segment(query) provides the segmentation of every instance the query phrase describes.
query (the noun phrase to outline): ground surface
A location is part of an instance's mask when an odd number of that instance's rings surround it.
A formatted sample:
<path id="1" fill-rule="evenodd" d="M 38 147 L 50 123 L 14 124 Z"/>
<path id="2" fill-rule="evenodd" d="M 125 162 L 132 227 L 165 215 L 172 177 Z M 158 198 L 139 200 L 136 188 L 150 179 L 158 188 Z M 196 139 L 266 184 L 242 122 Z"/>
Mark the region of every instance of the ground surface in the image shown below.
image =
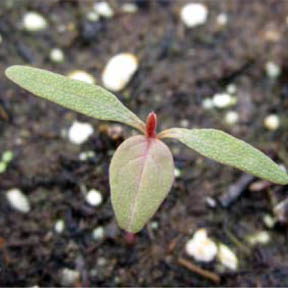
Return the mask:
<path id="1" fill-rule="evenodd" d="M 139 57 L 140 67 L 134 78 L 123 92 L 116 95 L 143 119 L 152 110 L 158 113 L 161 128 L 181 126 L 222 129 L 253 144 L 278 162 L 287 165 L 288 120 L 287 115 L 288 102 L 287 69 L 288 26 L 285 19 L 288 14 L 288 1 L 204 1 L 209 8 L 209 17 L 206 24 L 190 30 L 185 29 L 178 12 L 187 1 L 136 1 L 141 6 L 137 13 L 129 15 L 121 12 L 121 1 L 110 1 L 116 12 L 114 18 L 94 23 L 85 20 L 85 15 L 92 7 L 93 1 L 68 1 L 0 0 L 0 33 L 4 39 L 0 46 L 0 151 L 12 150 L 15 156 L 5 173 L 0 175 L 0 286 L 59 286 L 63 284 L 61 270 L 68 268 L 79 272 L 80 276 L 74 286 L 211 286 L 215 283 L 181 266 L 177 260 L 182 257 L 221 277 L 221 286 L 288 286 L 288 266 L 287 229 L 284 224 L 268 229 L 263 222 L 264 215 L 273 215 L 273 206 L 286 197 L 287 187 L 273 186 L 255 191 L 244 187 L 242 196 L 226 208 L 220 206 L 219 199 L 244 175 L 240 172 L 204 159 L 173 141 L 168 143 L 174 151 L 176 167 L 182 171 L 168 197 L 147 227 L 137 235 L 137 243 L 130 248 L 124 241 L 124 234 L 117 226 L 111 206 L 108 182 L 108 168 L 112 153 L 121 142 L 133 132 L 127 128 L 115 141 L 109 134 L 103 123 L 69 111 L 37 98 L 13 85 L 3 75 L 4 69 L 11 64 L 29 64 L 66 74 L 76 69 L 81 69 L 91 73 L 101 85 L 101 72 L 108 59 L 118 52 L 126 51 L 134 53 Z M 234 250 L 240 261 L 239 269 L 235 272 L 224 269 L 216 262 L 204 265 L 197 263 L 185 254 L 185 244 L 196 229 L 205 226 L 211 237 L 226 244 Z M 240 122 L 233 126 L 225 124 L 224 117 L 227 110 L 203 110 L 202 100 L 224 90 L 231 83 L 236 84 L 238 103 L 232 110 L 239 112 Z M 92 123 L 96 132 L 84 145 L 78 146 L 71 143 L 63 134 L 75 119 Z M 49 29 L 39 33 L 26 33 L 21 28 L 21 17 L 29 10 L 41 12 L 49 21 Z M 7 190 L 16 187 L 21 189 L 30 199 L 32 211 L 24 215 L 10 208 L 5 196 Z M 92 208 L 85 201 L 82 187 L 99 189 L 105 199 L 100 207 Z M 269 244 L 251 247 L 245 239 L 252 234 L 266 229 L 271 237 Z M 269 113 L 276 113 L 281 119 L 280 129 L 272 132 L 264 128 L 263 120 Z M 265 64 L 269 60 L 279 65 L 283 72 L 274 82 L 265 75 Z M 67 60 L 61 64 L 53 64 L 49 59 L 49 51 L 55 47 L 63 48 Z M 97 226 L 103 226 L 105 233 L 104 239 L 97 241 L 90 235 Z M 79 161 L 79 152 L 93 150 L 96 156 L 87 161 Z M 66 226 L 62 234 L 55 233 L 54 224 L 57 219 L 64 219 Z M 221 13 L 228 13 L 228 23 L 224 26 L 217 25 L 217 16 Z M 206 202 L 208 196 L 218 201 L 216 208 L 209 207 Z M 250 185 L 259 180 L 252 178 Z"/>

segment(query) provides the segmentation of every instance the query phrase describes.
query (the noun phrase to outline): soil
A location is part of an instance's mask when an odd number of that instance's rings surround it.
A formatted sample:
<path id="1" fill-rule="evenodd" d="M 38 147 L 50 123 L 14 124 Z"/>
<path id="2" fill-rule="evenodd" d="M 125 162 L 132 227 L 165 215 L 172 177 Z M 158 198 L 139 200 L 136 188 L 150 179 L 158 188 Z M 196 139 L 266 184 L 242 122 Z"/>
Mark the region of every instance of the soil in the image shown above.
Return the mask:
<path id="1" fill-rule="evenodd" d="M 181 126 L 221 129 L 252 144 L 266 153 L 277 162 L 287 165 L 288 109 L 287 61 L 288 33 L 288 1 L 204 1 L 210 11 L 207 23 L 192 29 L 185 28 L 179 17 L 180 10 L 187 1 L 177 0 L 134 1 L 140 8 L 134 15 L 121 12 L 122 1 L 109 1 L 115 12 L 113 19 L 102 19 L 97 22 L 89 22 L 84 15 L 93 8 L 94 1 L 78 0 L 0 0 L 0 33 L 4 41 L 0 44 L 0 151 L 12 150 L 15 156 L 5 172 L 0 175 L 0 286 L 66 286 L 62 274 L 64 268 L 79 271 L 79 276 L 70 286 L 259 286 L 288 286 L 288 231 L 285 223 L 268 229 L 262 219 L 266 215 L 273 215 L 273 206 L 285 198 L 287 188 L 276 185 L 265 185 L 260 189 L 251 189 L 252 184 L 259 183 L 259 179 L 251 178 L 239 171 L 203 158 L 175 142 L 167 141 L 174 153 L 175 164 L 181 172 L 167 198 L 151 221 L 141 233 L 137 234 L 135 245 L 128 245 L 124 232 L 118 228 L 111 206 L 108 181 L 108 168 L 113 152 L 124 139 L 136 133 L 125 127 L 117 137 L 111 137 L 109 130 L 114 124 L 94 120 L 35 97 L 18 88 L 5 78 L 4 71 L 9 65 L 18 64 L 32 65 L 64 74 L 80 69 L 91 73 L 100 85 L 103 68 L 111 56 L 124 51 L 134 53 L 138 56 L 140 64 L 139 70 L 125 90 L 116 94 L 126 105 L 143 119 L 153 109 L 159 116 L 159 129 Z M 225 244 L 235 252 L 239 260 L 239 268 L 235 271 L 225 269 L 216 261 L 206 264 L 199 263 L 185 253 L 185 244 L 192 236 L 194 231 L 204 226 L 214 240 Z M 227 125 L 224 120 L 227 109 L 202 109 L 202 100 L 224 91 L 227 85 L 232 83 L 237 86 L 238 104 L 232 109 L 239 113 L 240 119 L 236 125 Z M 91 123 L 96 131 L 82 146 L 71 144 L 64 133 L 75 119 Z M 49 23 L 49 29 L 35 33 L 24 32 L 20 21 L 27 11 L 36 11 L 44 15 Z M 6 190 L 18 188 L 29 197 L 32 209 L 27 215 L 13 210 L 6 199 Z M 83 190 L 93 188 L 102 192 L 103 200 L 102 206 L 94 208 L 86 204 Z M 220 284 L 181 265 L 182 258 L 220 277 Z M 246 240 L 248 236 L 259 231 L 267 231 L 271 238 L 269 243 L 252 246 Z M 268 131 L 263 124 L 264 118 L 271 113 L 280 116 L 281 126 L 275 131 Z M 271 60 L 281 67 L 282 75 L 273 81 L 265 74 L 265 64 Z M 59 47 L 65 52 L 66 62 L 57 65 L 49 59 L 50 49 Z M 227 201 L 227 193 L 233 184 L 240 188 L 239 197 Z M 53 228 L 57 219 L 64 219 L 66 227 L 63 233 L 57 234 Z M 104 227 L 104 239 L 93 240 L 92 231 L 98 226 Z M 86 161 L 79 160 L 79 153 L 92 150 L 96 155 Z M 228 22 L 223 26 L 217 24 L 217 15 L 227 12 Z M 207 206 L 207 198 L 216 200 L 216 207 Z"/>

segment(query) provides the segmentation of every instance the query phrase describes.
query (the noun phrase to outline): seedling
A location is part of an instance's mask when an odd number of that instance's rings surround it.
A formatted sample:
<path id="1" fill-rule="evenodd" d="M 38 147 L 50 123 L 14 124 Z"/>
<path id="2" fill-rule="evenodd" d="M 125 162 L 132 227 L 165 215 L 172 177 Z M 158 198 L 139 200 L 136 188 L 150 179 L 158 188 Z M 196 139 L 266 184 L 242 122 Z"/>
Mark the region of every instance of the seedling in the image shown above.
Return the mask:
<path id="1" fill-rule="evenodd" d="M 172 128 L 157 134 L 157 115 L 152 111 L 148 116 L 145 124 L 132 112 L 127 108 L 112 94 L 101 87 L 75 80 L 47 71 L 35 68 L 23 66 L 11 66 L 6 71 L 7 77 L 20 86 L 36 95 L 78 112 L 97 119 L 121 122 L 140 131 L 142 135 L 134 136 L 124 141 L 115 152 L 110 165 L 110 184 L 112 204 L 119 226 L 129 232 L 135 233 L 140 231 L 147 222 L 154 214 L 167 195 L 172 185 L 174 178 L 174 166 L 172 154 L 166 144 L 162 140 L 166 138 L 174 138 L 202 155 L 219 162 L 239 169 L 271 182 L 284 185 L 288 183 L 288 175 L 275 163 L 263 153 L 244 142 L 219 130 L 211 129 L 194 129 Z"/>

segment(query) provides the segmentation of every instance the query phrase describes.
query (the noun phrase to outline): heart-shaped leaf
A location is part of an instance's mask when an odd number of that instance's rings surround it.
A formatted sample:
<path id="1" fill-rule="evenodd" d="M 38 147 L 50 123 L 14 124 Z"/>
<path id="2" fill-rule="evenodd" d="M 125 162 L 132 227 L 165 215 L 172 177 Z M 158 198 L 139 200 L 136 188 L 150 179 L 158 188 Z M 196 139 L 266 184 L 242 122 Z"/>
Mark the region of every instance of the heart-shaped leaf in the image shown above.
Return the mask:
<path id="1" fill-rule="evenodd" d="M 113 156 L 110 166 L 110 185 L 112 197 L 112 203 L 119 226 L 127 231 L 135 233 L 141 230 L 143 227 L 156 211 L 168 193 L 172 185 L 174 178 L 174 166 L 172 154 L 167 146 L 161 141 L 155 138 L 148 138 L 140 135 L 129 138 L 120 145 Z"/>
<path id="2" fill-rule="evenodd" d="M 67 108 L 97 119 L 115 121 L 129 125 L 143 132 L 145 131 L 145 124 L 132 112 L 121 103 L 113 94 L 98 86 L 90 84 L 80 81 L 71 79 L 67 77 L 54 73 L 40 69 L 26 66 L 20 66 L 16 65 L 8 68 L 5 72 L 8 78 L 23 88 L 40 97 L 44 98 Z"/>
<path id="3" fill-rule="evenodd" d="M 180 128 L 173 128 L 164 131 L 159 134 L 159 138 L 175 138 L 190 148 L 207 157 L 224 164 L 232 166 L 256 176 L 275 183 L 284 185 L 288 183 L 288 176 L 280 167 L 264 154 L 250 145 L 224 132 L 213 129 L 192 129 L 192 130 Z"/>

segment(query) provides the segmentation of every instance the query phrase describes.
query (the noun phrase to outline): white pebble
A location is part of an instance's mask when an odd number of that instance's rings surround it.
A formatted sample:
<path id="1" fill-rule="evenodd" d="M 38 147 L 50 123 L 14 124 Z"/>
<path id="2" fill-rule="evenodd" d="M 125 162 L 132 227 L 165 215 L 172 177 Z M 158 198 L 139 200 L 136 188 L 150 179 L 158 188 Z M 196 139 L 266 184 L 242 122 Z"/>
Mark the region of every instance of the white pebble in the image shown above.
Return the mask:
<path id="1" fill-rule="evenodd" d="M 12 208 L 13 208 L 18 211 L 23 213 L 27 213 L 31 210 L 30 203 L 28 198 L 23 192 L 16 188 L 15 188 L 8 190 L 6 194 L 7 199 Z"/>
<path id="2" fill-rule="evenodd" d="M 217 21 L 218 25 L 222 26 L 226 25 L 228 21 L 228 17 L 226 13 L 222 13 L 217 16 Z"/>
<path id="3" fill-rule="evenodd" d="M 154 221 L 150 223 L 150 225 L 151 229 L 156 230 L 159 228 L 159 223 L 156 221 Z"/>
<path id="4" fill-rule="evenodd" d="M 121 8 L 124 13 L 132 14 L 137 12 L 138 11 L 138 7 L 135 4 L 131 3 L 127 3 L 123 4 Z"/>
<path id="5" fill-rule="evenodd" d="M 211 262 L 215 257 L 217 253 L 217 247 L 214 241 L 213 241 L 207 237 L 207 231 L 204 229 L 200 229 L 195 232 L 195 233 L 192 239 L 187 242 L 185 247 L 187 255 L 193 256 L 195 260 L 203 262 Z"/>
<path id="6" fill-rule="evenodd" d="M 127 85 L 138 68 L 138 61 L 136 56 L 132 54 L 128 53 L 121 53 L 112 57 L 108 62 L 102 74 L 102 80 L 105 87 L 110 90 L 115 91 L 119 91 L 123 89 Z"/>
<path id="7" fill-rule="evenodd" d="M 276 79 L 281 73 L 281 69 L 280 66 L 275 63 L 271 61 L 270 61 L 266 63 L 265 67 L 267 76 L 272 79 Z"/>
<path id="8" fill-rule="evenodd" d="M 25 30 L 34 32 L 44 30 L 48 27 L 48 24 L 46 20 L 43 16 L 36 12 L 28 12 L 24 15 L 23 20 L 23 26 Z"/>
<path id="9" fill-rule="evenodd" d="M 90 11 L 86 14 L 86 18 L 90 21 L 93 22 L 97 22 L 99 19 L 100 18 L 98 13 L 94 11 Z"/>
<path id="10" fill-rule="evenodd" d="M 263 221 L 267 228 L 272 228 L 276 225 L 274 224 L 278 221 L 275 218 L 268 214 L 266 214 L 265 216 L 264 214 Z"/>
<path id="11" fill-rule="evenodd" d="M 94 130 L 91 124 L 87 123 L 77 122 L 79 121 L 74 121 L 70 128 L 69 127 L 68 136 L 69 139 L 72 143 L 80 145 L 81 144 L 88 140 L 89 137 L 93 134 Z"/>
<path id="12" fill-rule="evenodd" d="M 215 107 L 220 108 L 225 108 L 236 104 L 237 100 L 229 94 L 227 93 L 218 93 L 214 95 L 213 99 L 213 103 Z"/>
<path id="13" fill-rule="evenodd" d="M 229 84 L 226 88 L 227 93 L 232 94 L 232 95 L 236 93 L 237 92 L 237 88 L 235 84 Z"/>
<path id="14" fill-rule="evenodd" d="M 202 106 L 205 110 L 209 110 L 213 108 L 214 107 L 213 100 L 209 98 L 207 98 L 202 101 Z"/>
<path id="15" fill-rule="evenodd" d="M 207 205 L 211 208 L 215 208 L 217 205 L 217 203 L 215 199 L 211 197 L 206 197 L 205 201 Z"/>
<path id="16" fill-rule="evenodd" d="M 63 219 L 60 219 L 56 221 L 54 227 L 55 232 L 59 234 L 60 234 L 64 231 L 65 227 L 65 223 Z"/>
<path id="17" fill-rule="evenodd" d="M 83 151 L 85 152 L 81 152 L 79 155 L 79 160 L 84 161 L 85 161 L 91 158 L 95 157 L 95 152 L 93 151 Z"/>
<path id="18" fill-rule="evenodd" d="M 92 231 L 92 236 L 94 240 L 100 240 L 104 238 L 104 233 L 105 235 L 104 228 L 101 226 L 96 228 Z"/>
<path id="19" fill-rule="evenodd" d="M 94 77 L 90 74 L 84 71 L 80 70 L 76 70 L 68 74 L 68 77 L 72 79 L 82 81 L 90 84 L 94 84 L 95 82 L 95 81 Z"/>
<path id="20" fill-rule="evenodd" d="M 268 130 L 273 131 L 277 130 L 278 129 L 280 125 L 280 121 L 279 117 L 275 114 L 270 114 L 272 115 L 268 115 L 264 120 L 264 125 Z"/>
<path id="21" fill-rule="evenodd" d="M 259 244 L 265 245 L 265 244 L 269 243 L 271 238 L 268 232 L 266 231 L 261 231 L 254 234 L 250 235 L 247 237 L 247 241 L 253 246 Z"/>
<path id="22" fill-rule="evenodd" d="M 102 1 L 104 2 L 95 3 L 94 8 L 95 11 L 101 16 L 106 18 L 110 18 L 113 17 L 114 13 L 110 5 L 109 4 L 109 3 Z"/>
<path id="23" fill-rule="evenodd" d="M 78 271 L 67 268 L 64 268 L 61 272 L 61 284 L 64 286 L 74 286 L 75 282 L 77 282 L 78 281 L 80 277 L 80 273 Z"/>
<path id="24" fill-rule="evenodd" d="M 89 191 L 86 196 L 86 202 L 92 206 L 98 206 L 102 203 L 103 199 L 102 194 L 98 191 L 94 189 L 93 189 Z"/>
<path id="25" fill-rule="evenodd" d="M 174 177 L 177 178 L 181 177 L 181 173 L 182 174 L 180 169 L 176 167 L 175 169 L 174 167 Z"/>
<path id="26" fill-rule="evenodd" d="M 62 50 L 58 48 L 55 48 L 51 50 L 50 53 L 49 58 L 50 56 L 50 60 L 56 63 L 60 63 L 63 62 L 65 57 L 63 52 Z"/>
<path id="27" fill-rule="evenodd" d="M 233 125 L 237 123 L 239 119 L 239 114 L 235 111 L 228 111 L 225 116 L 225 122 L 230 125 Z"/>
<path id="28" fill-rule="evenodd" d="M 189 28 L 190 28 L 206 23 L 208 15 L 208 11 L 207 7 L 200 3 L 191 3 L 187 4 L 182 8 L 180 17 L 184 24 Z"/>
<path id="29" fill-rule="evenodd" d="M 189 121 L 186 119 L 182 119 L 180 122 L 180 126 L 184 128 L 188 128 L 189 126 Z"/>
<path id="30" fill-rule="evenodd" d="M 219 261 L 221 264 L 229 269 L 234 271 L 237 270 L 239 262 L 237 257 L 236 255 L 230 248 L 223 244 L 219 244 L 218 247 L 218 252 L 217 257 Z"/>

